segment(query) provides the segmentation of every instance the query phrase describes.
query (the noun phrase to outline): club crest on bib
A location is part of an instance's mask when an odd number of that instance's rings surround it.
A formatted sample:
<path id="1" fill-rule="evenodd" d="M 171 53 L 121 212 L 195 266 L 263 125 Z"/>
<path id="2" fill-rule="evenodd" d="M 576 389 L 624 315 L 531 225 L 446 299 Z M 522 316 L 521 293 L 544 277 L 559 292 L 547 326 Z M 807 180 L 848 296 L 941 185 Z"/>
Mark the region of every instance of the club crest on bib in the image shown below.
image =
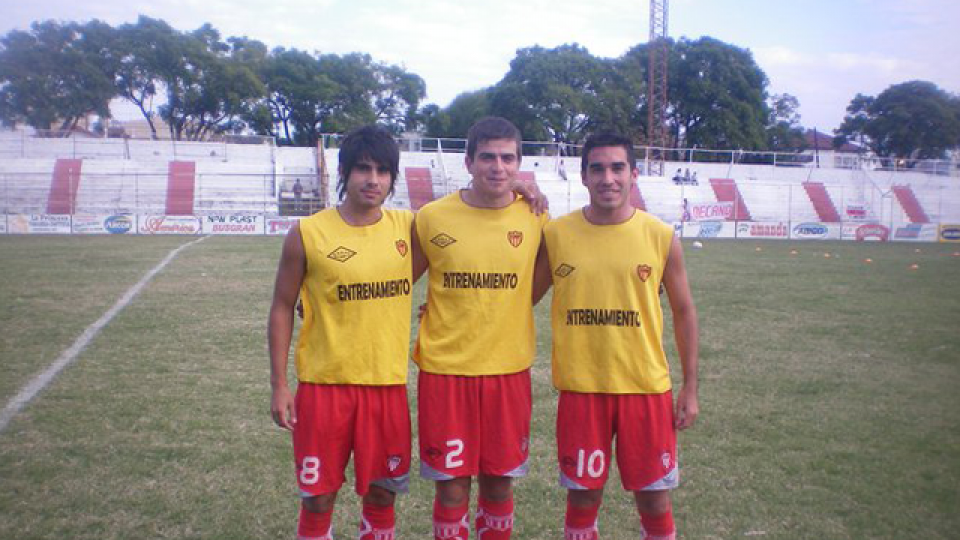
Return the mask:
<path id="1" fill-rule="evenodd" d="M 456 239 L 444 233 L 440 233 L 432 238 L 430 242 L 439 247 L 444 248 L 456 242 Z"/>
<path id="2" fill-rule="evenodd" d="M 401 257 L 405 257 L 408 251 L 408 244 L 403 240 L 401 239 L 396 241 L 395 245 L 397 250 Z"/>
<path id="3" fill-rule="evenodd" d="M 387 463 L 388 470 L 391 472 L 395 472 L 400 465 L 402 461 L 401 456 L 397 455 L 393 455 L 388 458 Z"/>
<path id="4" fill-rule="evenodd" d="M 358 253 L 354 251 L 342 246 L 340 246 L 326 256 L 331 259 L 343 263 Z"/>
<path id="5" fill-rule="evenodd" d="M 561 263 L 555 270 L 554 274 L 559 277 L 566 277 L 572 273 L 575 269 L 575 268 L 565 263 Z"/>
<path id="6" fill-rule="evenodd" d="M 661 457 L 662 464 L 664 469 L 670 469 L 671 461 L 671 457 L 670 453 L 666 452 L 664 452 Z"/>
<path id="7" fill-rule="evenodd" d="M 520 231 L 509 231 L 507 234 L 507 238 L 510 244 L 515 248 L 519 247 L 523 240 L 523 233 Z"/>
<path id="8" fill-rule="evenodd" d="M 648 265 L 644 264 L 637 265 L 637 273 L 639 278 L 642 282 L 646 282 L 650 276 L 652 272 L 652 267 Z"/>

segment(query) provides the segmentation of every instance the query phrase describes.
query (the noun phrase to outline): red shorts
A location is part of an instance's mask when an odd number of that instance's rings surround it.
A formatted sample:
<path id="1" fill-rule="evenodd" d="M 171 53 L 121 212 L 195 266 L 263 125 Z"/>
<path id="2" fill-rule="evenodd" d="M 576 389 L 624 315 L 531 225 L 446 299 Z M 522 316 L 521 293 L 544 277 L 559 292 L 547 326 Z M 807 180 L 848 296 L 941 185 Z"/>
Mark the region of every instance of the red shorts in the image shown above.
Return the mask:
<path id="1" fill-rule="evenodd" d="M 375 386 L 351 385 L 329 385 L 300 383 L 295 398 L 297 421 L 293 433 L 293 444 L 297 478 L 302 495 L 309 497 L 338 491 L 344 482 L 344 472 L 352 451 L 354 455 L 355 491 L 362 496 L 368 491 L 370 483 L 395 492 L 406 492 L 408 488 L 411 446 L 411 427 L 405 385 Z"/>
<path id="2" fill-rule="evenodd" d="M 530 372 L 526 370 L 515 374 L 476 376 L 443 375 L 420 372 L 418 388 L 419 439 L 422 477 L 434 480 L 446 480 L 483 474 L 495 476 L 520 477 L 526 475 L 529 452 L 529 435 L 532 403 Z"/>
<path id="3" fill-rule="evenodd" d="M 677 486 L 679 477 L 677 459 L 672 392 L 661 394 L 599 394 L 562 391 L 558 402 L 557 441 L 561 485 L 570 489 L 601 489 L 608 479 L 612 439 L 617 438 L 617 460 L 624 489 L 631 491 L 672 489 Z"/>

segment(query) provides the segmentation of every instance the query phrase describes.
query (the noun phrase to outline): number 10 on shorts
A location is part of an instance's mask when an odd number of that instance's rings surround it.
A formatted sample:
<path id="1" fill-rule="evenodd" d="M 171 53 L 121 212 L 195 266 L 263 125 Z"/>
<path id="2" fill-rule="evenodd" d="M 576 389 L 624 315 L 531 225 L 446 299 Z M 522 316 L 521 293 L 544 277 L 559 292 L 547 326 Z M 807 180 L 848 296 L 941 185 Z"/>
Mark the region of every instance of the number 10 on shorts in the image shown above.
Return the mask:
<path id="1" fill-rule="evenodd" d="M 579 449 L 577 455 L 577 469 L 576 473 L 577 477 L 582 478 L 585 474 L 592 478 L 599 478 L 603 475 L 605 468 L 605 456 L 603 451 L 599 449 L 594 451 L 587 456 L 585 449 Z"/>

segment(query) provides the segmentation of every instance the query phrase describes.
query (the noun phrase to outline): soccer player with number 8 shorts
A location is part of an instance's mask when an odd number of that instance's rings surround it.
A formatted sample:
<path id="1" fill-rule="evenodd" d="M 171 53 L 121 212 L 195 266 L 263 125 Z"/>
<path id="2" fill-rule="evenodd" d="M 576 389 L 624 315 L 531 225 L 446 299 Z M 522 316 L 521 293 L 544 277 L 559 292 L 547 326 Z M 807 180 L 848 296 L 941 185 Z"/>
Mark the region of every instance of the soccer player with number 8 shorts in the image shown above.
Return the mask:
<path id="1" fill-rule="evenodd" d="M 546 215 L 531 213 L 530 200 L 514 194 L 521 159 L 520 132 L 506 119 L 492 117 L 479 120 L 469 130 L 465 164 L 472 177 L 470 186 L 424 206 L 416 216 L 414 239 L 429 263 L 428 299 L 413 355 L 420 368 L 418 387 L 418 419 L 422 477 L 437 481 L 434 508 L 434 539 L 461 540 L 468 539 L 471 477 L 478 476 L 479 493 L 475 524 L 478 540 L 506 540 L 513 530 L 513 502 L 512 479 L 527 473 L 531 404 L 530 367 L 536 353 L 532 309 L 532 277 Z"/>
<path id="2" fill-rule="evenodd" d="M 318 212 L 290 229 L 283 246 L 269 319 L 272 394 L 271 411 L 275 423 L 292 432 L 297 479 L 302 497 L 297 537 L 302 540 L 330 540 L 332 512 L 349 457 L 354 454 L 355 488 L 363 503 L 359 535 L 360 540 L 393 540 L 395 527 L 394 507 L 395 493 L 407 491 L 410 465 L 411 428 L 406 390 L 412 286 L 422 272 L 423 264 L 417 264 L 411 237 L 413 215 L 410 211 L 383 209 L 381 204 L 392 191 L 399 172 L 399 149 L 390 131 L 369 125 L 350 133 L 342 142 L 339 155 L 339 206 Z M 298 385 L 295 399 L 289 391 L 286 376 L 295 305 L 299 296 L 303 303 L 303 322 L 295 352 Z"/>
<path id="3" fill-rule="evenodd" d="M 560 393 L 557 422 L 557 443 L 561 485 L 568 489 L 564 540 L 598 540 L 597 517 L 612 458 L 612 440 L 616 438 L 616 457 L 624 489 L 634 493 L 644 540 L 673 540 L 676 536 L 669 491 L 678 485 L 676 430 L 692 426 L 697 416 L 698 323 L 684 265 L 681 246 L 671 226 L 632 206 L 629 196 L 639 174 L 631 140 L 615 133 L 600 133 L 587 139 L 582 151 L 582 181 L 589 193 L 589 204 L 580 210 L 553 220 L 544 227 L 545 247 L 538 256 L 534 295 L 538 300 L 552 283 L 553 381 Z M 663 319 L 659 295 L 662 284 L 669 298 L 684 381 L 674 406 L 670 376 L 662 340 Z"/>

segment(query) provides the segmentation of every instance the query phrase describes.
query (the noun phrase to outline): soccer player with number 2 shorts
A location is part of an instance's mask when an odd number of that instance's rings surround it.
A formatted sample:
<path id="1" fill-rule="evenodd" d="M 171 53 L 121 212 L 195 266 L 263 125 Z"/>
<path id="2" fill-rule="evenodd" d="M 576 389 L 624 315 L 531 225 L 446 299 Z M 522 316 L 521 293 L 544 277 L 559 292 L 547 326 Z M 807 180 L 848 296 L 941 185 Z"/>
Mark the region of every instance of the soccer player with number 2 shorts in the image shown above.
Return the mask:
<path id="1" fill-rule="evenodd" d="M 678 485 L 676 430 L 692 426 L 697 416 L 698 321 L 687 280 L 681 246 L 670 225 L 630 205 L 630 192 L 638 176 L 632 141 L 615 133 L 601 133 L 588 138 L 582 152 L 582 180 L 589 193 L 589 204 L 582 209 L 549 222 L 544 231 L 546 249 L 538 257 L 535 299 L 539 299 L 552 282 L 553 381 L 560 393 L 557 422 L 557 442 L 561 484 L 568 489 L 564 540 L 598 540 L 597 516 L 613 456 L 612 441 L 616 438 L 616 457 L 624 489 L 634 492 L 644 540 L 674 540 L 676 536 L 669 491 Z M 670 376 L 662 340 L 663 319 L 659 295 L 662 284 L 669 298 L 684 381 L 674 404 Z"/>
<path id="2" fill-rule="evenodd" d="M 429 264 L 428 298 L 413 356 L 420 368 L 418 385 L 418 419 L 422 477 L 436 481 L 434 539 L 467 540 L 469 533 L 469 505 L 472 476 L 478 476 L 479 493 L 475 524 L 478 540 L 506 540 L 513 530 L 512 478 L 523 476 L 527 469 L 531 407 L 530 367 L 535 355 L 532 291 L 533 270 L 547 216 L 532 213 L 527 200 L 513 194 L 521 160 L 520 133 L 513 124 L 502 118 L 483 118 L 468 131 L 466 165 L 472 177 L 470 186 L 424 206 L 417 215 L 414 238 Z"/>
<path id="3" fill-rule="evenodd" d="M 407 491 L 410 463 L 411 429 L 406 390 L 411 309 L 411 289 L 419 274 L 414 275 L 415 257 L 411 236 L 413 216 L 410 211 L 382 209 L 382 203 L 393 190 L 399 169 L 399 150 L 391 132 L 369 125 L 350 133 L 342 142 L 339 154 L 339 205 L 314 214 L 290 229 L 283 246 L 268 325 L 272 392 L 271 411 L 275 423 L 292 432 L 297 481 L 302 495 L 297 537 L 301 540 L 330 540 L 332 512 L 351 452 L 354 458 L 355 490 L 362 498 L 360 540 L 393 540 L 395 525 L 394 509 L 395 493 Z M 303 303 L 303 322 L 295 352 L 298 385 L 295 399 L 290 393 L 286 379 L 288 355 L 298 294 Z"/>

